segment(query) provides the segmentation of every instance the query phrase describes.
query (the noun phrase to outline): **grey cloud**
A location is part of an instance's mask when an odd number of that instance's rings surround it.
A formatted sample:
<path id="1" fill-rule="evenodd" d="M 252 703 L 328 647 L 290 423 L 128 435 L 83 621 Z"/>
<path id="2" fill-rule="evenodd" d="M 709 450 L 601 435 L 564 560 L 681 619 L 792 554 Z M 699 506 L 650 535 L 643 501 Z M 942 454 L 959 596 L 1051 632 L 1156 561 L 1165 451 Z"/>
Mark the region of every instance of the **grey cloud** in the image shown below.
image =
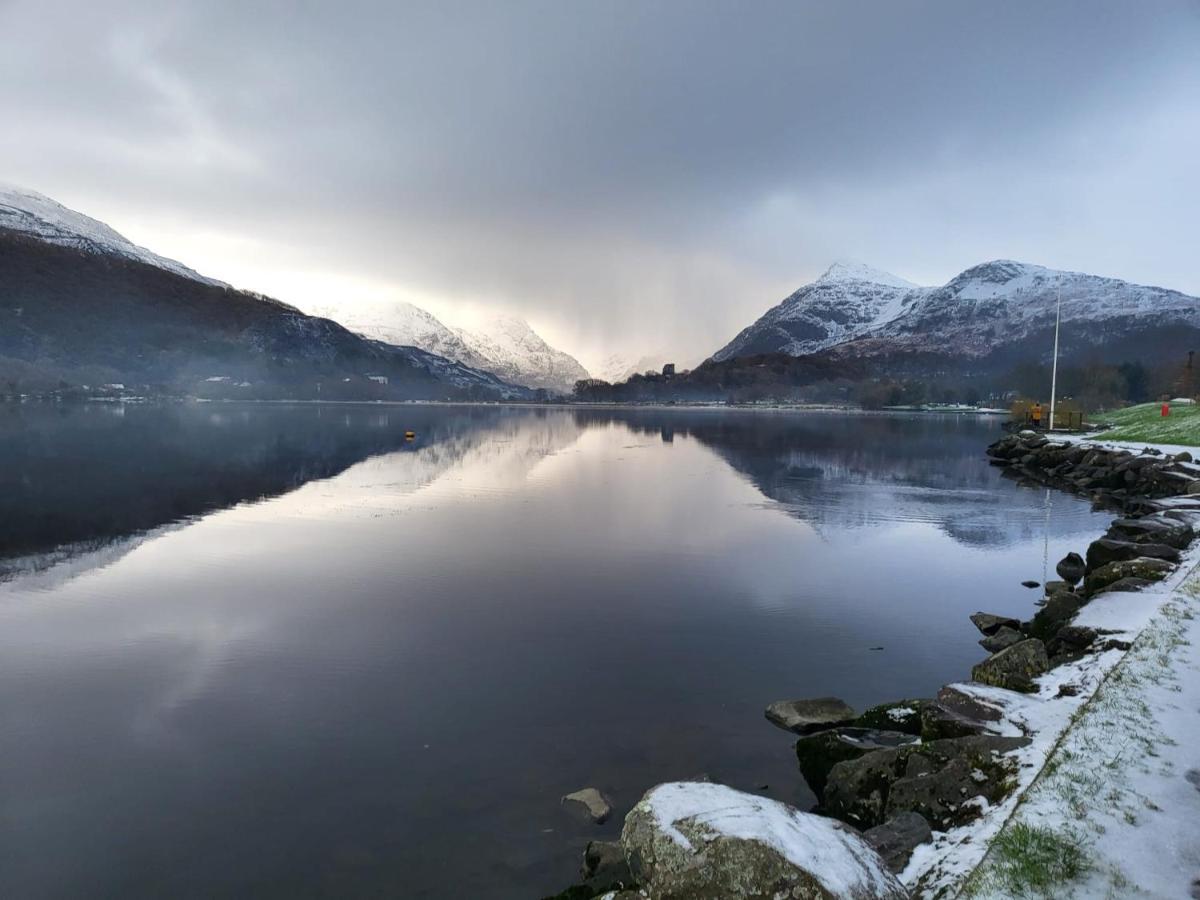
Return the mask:
<path id="1" fill-rule="evenodd" d="M 1200 291 L 1189 226 L 1200 195 L 1194 164 L 1200 94 L 1200 16 L 1196 3 L 776 3 L 658 2 L 194 3 L 10 3 L 0 6 L 0 173 L 40 190 L 118 196 L 127 207 L 175 209 L 210 230 L 252 234 L 269 243 L 294 246 L 325 265 L 413 285 L 450 298 L 490 297 L 547 323 L 580 346 L 664 343 L 699 357 L 834 256 L 857 256 L 910 277 L 939 280 L 984 257 L 1011 256 Z"/>

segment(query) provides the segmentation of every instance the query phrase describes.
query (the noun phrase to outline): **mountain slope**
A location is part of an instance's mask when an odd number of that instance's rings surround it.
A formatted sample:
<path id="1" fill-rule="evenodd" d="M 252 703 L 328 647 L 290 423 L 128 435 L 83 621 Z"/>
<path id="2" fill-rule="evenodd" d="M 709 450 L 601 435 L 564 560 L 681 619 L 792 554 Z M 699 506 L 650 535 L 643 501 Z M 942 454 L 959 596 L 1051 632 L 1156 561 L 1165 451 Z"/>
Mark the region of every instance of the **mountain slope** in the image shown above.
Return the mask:
<path id="1" fill-rule="evenodd" d="M 635 358 L 619 354 L 612 354 L 604 360 L 596 373 L 597 377 L 614 384 L 625 381 L 635 374 L 643 374 L 647 371 L 660 372 L 666 362 L 670 362 L 671 358 L 668 354 L 659 352 Z"/>
<path id="2" fill-rule="evenodd" d="M 779 352 L 795 356 L 813 353 L 858 337 L 902 315 L 921 294 L 922 289 L 893 275 L 853 263 L 837 262 L 816 281 L 798 290 L 737 335 L 730 343 L 713 354 L 712 359 L 718 362 L 742 356 Z"/>
<path id="3" fill-rule="evenodd" d="M 412 347 L 397 347 L 364 338 L 327 319 L 309 316 L 271 298 L 230 288 L 127 242 L 110 228 L 33 193 L 6 191 L 0 221 L 0 384 L 19 392 L 118 382 L 151 392 L 211 394 L 221 386 L 237 386 L 244 397 L 500 398 L 529 396 L 529 392 L 464 365 Z"/>
<path id="4" fill-rule="evenodd" d="M 1043 361 L 1051 355 L 1056 302 L 1062 300 L 1062 352 L 1064 360 L 1095 355 L 1109 359 L 1157 361 L 1164 354 L 1183 353 L 1200 338 L 1200 299 L 1175 291 L 1007 260 L 997 260 L 970 268 L 940 287 L 921 287 L 864 267 L 837 264 L 813 284 L 805 286 L 765 314 L 714 355 L 716 362 L 759 353 L 781 352 L 796 355 L 825 352 L 837 358 L 901 361 L 911 371 L 950 364 L 975 370 L 994 369 L 1027 361 Z"/>
<path id="5" fill-rule="evenodd" d="M 550 346 L 524 320 L 508 317 L 496 317 L 475 330 L 447 326 L 427 311 L 408 303 L 398 303 L 381 310 L 358 310 L 338 311 L 322 308 L 322 314 L 337 319 L 353 330 L 371 338 L 402 346 L 414 346 L 490 373 L 511 383 L 563 393 L 569 392 L 577 380 L 588 377 L 587 370 L 570 355 Z"/>
<path id="6" fill-rule="evenodd" d="M 0 228 L 27 234 L 49 243 L 95 253 L 121 256 L 140 261 L 191 279 L 214 285 L 227 286 L 222 282 L 203 276 L 178 262 L 161 256 L 134 244 L 106 224 L 70 209 L 42 194 L 0 182 Z"/>

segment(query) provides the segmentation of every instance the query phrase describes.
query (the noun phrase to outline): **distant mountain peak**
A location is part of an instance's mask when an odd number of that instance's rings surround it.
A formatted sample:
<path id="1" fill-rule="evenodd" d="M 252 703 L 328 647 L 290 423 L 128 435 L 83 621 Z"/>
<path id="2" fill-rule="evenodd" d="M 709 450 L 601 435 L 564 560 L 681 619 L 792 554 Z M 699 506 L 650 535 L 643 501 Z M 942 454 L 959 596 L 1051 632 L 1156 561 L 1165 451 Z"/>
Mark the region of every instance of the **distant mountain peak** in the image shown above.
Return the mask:
<path id="1" fill-rule="evenodd" d="M 577 380 L 589 377 L 585 368 L 570 355 L 551 346 L 523 318 L 505 314 L 494 314 L 473 328 L 451 327 L 444 324 L 432 314 L 409 303 L 396 303 L 388 307 L 364 310 L 344 310 L 322 309 L 320 314 L 341 322 L 353 331 L 394 345 L 413 346 L 490 373 L 510 383 L 568 393 Z"/>
<path id="2" fill-rule="evenodd" d="M 839 259 L 834 262 L 817 281 L 821 283 L 864 282 L 902 288 L 914 288 L 919 286 L 885 271 L 874 268 L 857 261 L 846 259 Z"/>
<path id="3" fill-rule="evenodd" d="M 179 262 L 159 255 L 137 245 L 106 224 L 69 208 L 39 192 L 0 181 L 0 228 L 29 234 L 45 242 L 103 255 L 116 255 L 146 263 L 196 281 L 228 288 L 225 283 L 203 276 Z"/>

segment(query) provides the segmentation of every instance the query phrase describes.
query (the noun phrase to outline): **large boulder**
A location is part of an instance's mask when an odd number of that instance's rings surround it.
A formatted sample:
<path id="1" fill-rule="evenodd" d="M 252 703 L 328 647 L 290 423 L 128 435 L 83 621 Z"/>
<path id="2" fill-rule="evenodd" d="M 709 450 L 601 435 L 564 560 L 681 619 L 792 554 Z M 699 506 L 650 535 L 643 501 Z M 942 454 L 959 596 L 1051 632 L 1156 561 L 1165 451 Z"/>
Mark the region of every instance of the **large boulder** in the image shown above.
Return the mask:
<path id="1" fill-rule="evenodd" d="M 1126 561 L 1140 557 L 1155 558 L 1175 563 L 1180 560 L 1180 551 L 1166 544 L 1154 543 L 1141 543 L 1111 538 L 1099 538 L 1088 547 L 1086 567 L 1088 572 L 1098 569 L 1111 562 Z"/>
<path id="2" fill-rule="evenodd" d="M 844 727 L 803 737 L 798 740 L 795 748 L 801 774 L 819 802 L 823 804 L 824 790 L 829 771 L 839 762 L 857 758 L 868 752 L 881 749 L 888 749 L 915 743 L 919 740 L 917 735 L 903 732 L 853 727 Z"/>
<path id="3" fill-rule="evenodd" d="M 627 816 L 620 840 L 634 877 L 651 900 L 899 900 L 909 896 L 875 850 L 855 832 L 838 822 L 796 810 L 778 802 L 715 784 L 663 783 L 649 791 Z"/>
<path id="4" fill-rule="evenodd" d="M 982 662 L 975 665 L 972 670 L 972 680 L 989 685 L 1027 693 L 1035 691 L 1033 679 L 1049 670 L 1049 662 L 1044 643 L 1039 639 L 1031 638 L 1000 651 Z"/>
<path id="5" fill-rule="evenodd" d="M 919 699 L 915 700 L 903 700 L 877 705 L 866 710 L 853 721 L 855 727 L 877 729 L 888 731 L 898 731 L 916 735 L 921 734 L 921 710 L 928 700 Z"/>
<path id="6" fill-rule="evenodd" d="M 892 817 L 886 822 L 863 832 L 862 837 L 879 853 L 890 870 L 898 874 L 902 872 L 907 865 L 916 847 L 932 840 L 932 831 L 927 821 L 916 812 L 905 812 Z"/>
<path id="7" fill-rule="evenodd" d="M 809 734 L 819 731 L 850 724 L 856 717 L 854 709 L 838 698 L 826 697 L 819 698 L 778 701 L 772 703 L 765 709 L 765 716 L 772 724 L 797 734 Z"/>
<path id="8" fill-rule="evenodd" d="M 1056 571 L 1062 579 L 1072 585 L 1076 584 L 1084 577 L 1086 565 L 1084 560 L 1077 552 L 1070 552 L 1056 564 Z"/>
<path id="9" fill-rule="evenodd" d="M 998 652 L 1023 640 L 1024 636 L 1020 630 L 1007 626 L 1002 626 L 992 635 L 983 638 L 978 642 L 983 648 L 991 653 Z"/>
<path id="10" fill-rule="evenodd" d="M 1044 641 L 1050 638 L 1064 625 L 1070 622 L 1086 601 L 1074 592 L 1060 592 L 1048 597 L 1042 608 L 1037 612 L 1027 628 L 1029 634 Z"/>
<path id="11" fill-rule="evenodd" d="M 830 772 L 826 787 L 825 807 L 829 814 L 861 828 L 871 828 L 900 813 L 917 812 L 939 831 L 972 821 L 983 808 L 975 798 L 981 797 L 994 804 L 1012 791 L 1016 762 L 1001 755 L 1029 743 L 1029 739 L 982 735 L 927 742 L 893 750 L 874 751 L 854 760 L 838 763 Z"/>
<path id="12" fill-rule="evenodd" d="M 1094 594 L 1124 578 L 1136 578 L 1148 581 L 1160 581 L 1174 570 L 1175 565 L 1164 560 L 1144 557 L 1109 563 L 1090 573 L 1085 580 L 1085 589 L 1088 594 Z"/>
<path id="13" fill-rule="evenodd" d="M 1003 627 L 1019 628 L 1020 623 L 1018 619 L 984 612 L 976 612 L 969 617 L 971 621 L 984 636 L 991 636 Z"/>
<path id="14" fill-rule="evenodd" d="M 1180 549 L 1186 548 L 1194 538 L 1195 532 L 1189 524 L 1158 514 L 1132 519 L 1117 519 L 1110 525 L 1110 536 L 1139 543 L 1161 543 Z"/>

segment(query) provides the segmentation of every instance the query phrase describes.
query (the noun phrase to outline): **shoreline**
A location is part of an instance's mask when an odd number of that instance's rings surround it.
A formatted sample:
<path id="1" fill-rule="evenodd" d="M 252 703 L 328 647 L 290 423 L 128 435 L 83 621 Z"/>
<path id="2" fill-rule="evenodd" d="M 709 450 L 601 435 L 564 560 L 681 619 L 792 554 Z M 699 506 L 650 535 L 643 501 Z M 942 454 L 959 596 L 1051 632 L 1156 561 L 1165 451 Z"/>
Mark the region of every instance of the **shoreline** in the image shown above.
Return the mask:
<path id="1" fill-rule="evenodd" d="M 989 461 L 1020 479 L 1077 493 L 1119 513 L 1106 534 L 1090 543 L 1086 560 L 1071 554 L 1059 564 L 1075 580 L 1046 583 L 1044 603 L 1027 623 L 982 613 L 972 616 L 991 655 L 973 668 L 970 679 L 945 685 L 935 698 L 881 704 L 860 715 L 804 720 L 816 701 L 793 701 L 798 716 L 786 724 L 775 709 L 771 721 L 798 734 L 796 749 L 801 772 L 820 801 L 810 814 L 779 804 L 765 811 L 760 797 L 746 815 L 778 819 L 780 808 L 809 826 L 853 830 L 857 864 L 890 868 L 895 884 L 876 876 L 869 891 L 841 896 L 934 898 L 957 896 L 963 889 L 999 898 L 1032 888 L 1019 879 L 1030 877 L 1011 857 L 1029 858 L 1028 834 L 1049 843 L 1047 868 L 1062 890 L 1083 872 L 1107 871 L 1114 886 L 1130 882 L 1129 874 L 1088 856 L 1092 844 L 1076 840 L 1061 815 L 1048 828 L 1036 823 L 1048 818 L 1045 785 L 1073 770 L 1062 758 L 1095 709 L 1106 706 L 1124 672 L 1136 668 L 1165 618 L 1182 615 L 1200 592 L 1200 545 L 1194 540 L 1200 525 L 1200 468 L 1185 449 L 1174 455 L 1155 448 L 1107 447 L 1081 436 L 1059 442 L 1029 431 L 1001 438 L 987 448 Z M 585 853 L 584 882 L 556 896 L 563 898 L 688 896 L 660 892 L 661 867 L 645 861 L 645 818 L 659 822 L 659 843 L 692 820 L 704 817 L 704 785 L 684 783 L 654 787 L 629 814 L 620 842 L 592 842 Z M 686 860 L 694 878 L 722 878 L 703 853 L 738 841 L 737 828 L 725 833 L 709 826 L 706 850 Z M 673 820 L 661 797 L 668 788 L 692 797 L 691 819 Z M 755 837 L 793 861 L 804 857 L 799 847 L 775 833 Z M 826 863 L 814 863 L 807 873 L 821 884 L 841 876 Z M 741 881 L 754 885 L 753 863 Z"/>

